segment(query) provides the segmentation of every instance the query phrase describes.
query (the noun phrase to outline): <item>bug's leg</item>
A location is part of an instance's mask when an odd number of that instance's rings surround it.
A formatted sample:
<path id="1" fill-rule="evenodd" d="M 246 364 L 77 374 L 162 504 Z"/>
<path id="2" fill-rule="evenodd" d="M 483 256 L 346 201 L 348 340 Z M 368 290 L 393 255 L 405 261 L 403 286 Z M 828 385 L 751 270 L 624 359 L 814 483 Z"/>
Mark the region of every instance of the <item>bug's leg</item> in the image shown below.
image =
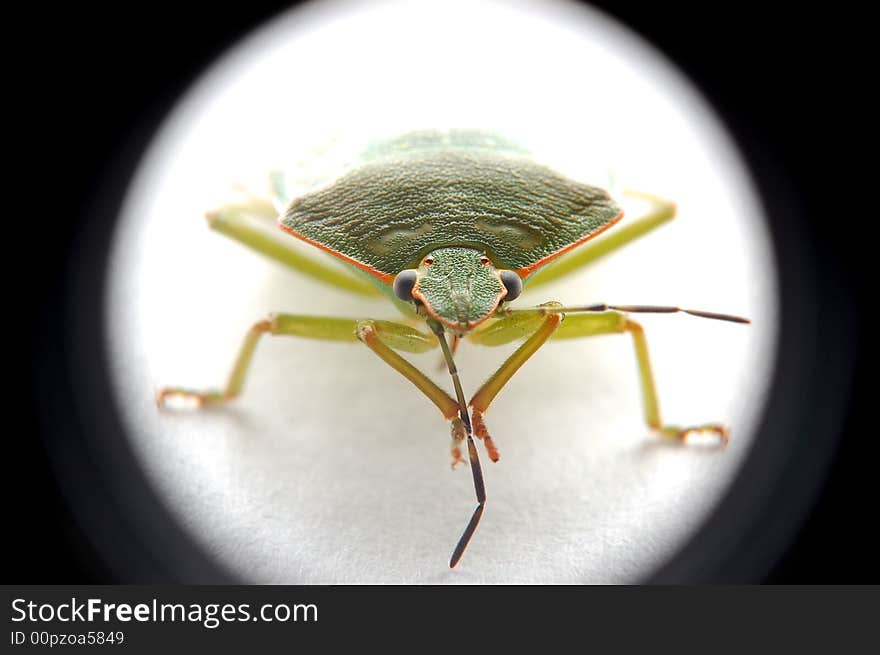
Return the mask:
<path id="1" fill-rule="evenodd" d="M 207 213 L 207 220 L 211 228 L 274 260 L 299 272 L 325 283 L 350 292 L 362 295 L 379 295 L 377 288 L 367 280 L 345 272 L 306 255 L 292 246 L 286 244 L 281 240 L 285 237 L 274 233 L 280 231 L 273 225 L 278 213 L 270 201 L 256 197 L 252 197 L 245 202 L 228 204 Z M 268 226 L 257 226 L 247 218 L 252 217 L 272 218 L 271 232 Z"/>
<path id="2" fill-rule="evenodd" d="M 614 251 L 660 226 L 674 217 L 676 208 L 673 202 L 640 192 L 627 191 L 626 194 L 649 201 L 651 205 L 647 212 L 632 222 L 625 222 L 552 262 L 529 277 L 528 284 L 529 289 L 558 279 L 583 267 Z"/>
<path id="3" fill-rule="evenodd" d="M 254 352 L 260 339 L 264 334 L 297 336 L 327 340 L 355 341 L 357 320 L 353 319 L 293 315 L 287 314 L 274 314 L 265 319 L 257 322 L 247 331 L 224 387 L 220 389 L 204 390 L 200 391 L 181 387 L 166 387 L 157 392 L 157 403 L 162 407 L 170 397 L 194 401 L 200 406 L 220 403 L 233 399 L 241 393 Z"/>
<path id="4" fill-rule="evenodd" d="M 366 320 L 357 323 L 357 337 L 383 360 L 409 380 L 436 405 L 446 419 L 451 421 L 452 444 L 451 449 L 453 467 L 463 462 L 461 446 L 468 433 L 469 424 L 465 423 L 466 417 L 460 416 L 460 404 L 408 361 L 396 352 L 397 349 L 412 352 L 423 352 L 427 347 L 417 350 L 410 348 L 408 342 L 411 331 L 432 347 L 436 347 L 438 342 L 434 336 L 428 336 L 403 324 Z"/>
<path id="5" fill-rule="evenodd" d="M 367 321 L 358 322 L 358 337 L 382 359 L 409 380 L 429 398 L 452 424 L 452 445 L 453 467 L 462 461 L 461 444 L 466 439 L 477 504 L 468 523 L 457 544 L 450 559 L 450 569 L 456 566 L 475 531 L 484 510 L 486 497 L 479 457 L 474 444 L 469 416 L 456 367 L 442 327 L 438 322 L 429 320 L 428 324 L 436 337 L 431 345 L 440 345 L 454 385 L 457 399 L 451 397 L 393 349 L 401 347 L 397 337 L 407 338 L 408 327 L 401 324 L 386 324 L 383 337 L 377 321 Z M 420 337 L 427 339 L 426 335 L 419 333 Z"/>
<path id="6" fill-rule="evenodd" d="M 633 340 L 642 391 L 643 409 L 647 425 L 664 437 L 684 441 L 691 433 L 715 433 L 723 445 L 728 442 L 728 429 L 723 425 L 716 422 L 685 427 L 663 424 L 659 406 L 659 401 L 649 356 L 647 342 L 642 326 L 629 318 L 626 314 L 613 310 L 594 313 L 577 313 L 590 310 L 590 308 L 563 308 L 567 312 L 565 324 L 554 335 L 555 339 L 575 338 L 618 333 L 629 333 Z M 738 319 L 724 315 L 716 315 L 703 312 L 698 315 L 725 320 Z M 643 308 L 648 310 L 661 308 Z M 743 322 L 743 318 L 735 322 Z"/>
<path id="7" fill-rule="evenodd" d="M 564 314 L 556 309 L 562 306 L 557 303 L 549 303 L 536 309 L 518 311 L 474 331 L 470 336 L 471 341 L 484 345 L 499 345 L 517 340 L 527 335 L 526 341 L 515 351 L 507 359 L 473 396 L 469 404 L 472 410 L 474 433 L 483 440 L 491 461 L 498 461 L 500 455 L 486 427 L 483 416 L 491 402 L 513 375 L 554 333 L 563 321 Z"/>
<path id="8" fill-rule="evenodd" d="M 549 303 L 541 307 L 519 310 L 507 310 L 504 317 L 473 332 L 470 339 L 484 345 L 499 345 L 519 339 L 530 333 L 528 340 L 506 361 L 475 395 L 471 402 L 474 413 L 474 428 L 477 435 L 486 431 L 482 416 L 494 398 L 525 360 L 549 339 L 575 338 L 608 334 L 630 333 L 633 339 L 642 390 L 643 405 L 646 423 L 664 437 L 683 440 L 691 433 L 710 432 L 717 435 L 725 445 L 728 439 L 728 429 L 722 424 L 710 423 L 686 427 L 663 424 L 644 331 L 641 325 L 627 317 L 622 311 L 671 313 L 684 312 L 697 316 L 747 324 L 748 319 L 730 315 L 668 307 L 640 306 L 614 306 L 621 311 L 610 309 L 606 304 L 578 307 L 564 307 L 556 303 Z M 566 319 L 551 329 L 547 319 L 554 314 Z"/>
<path id="9" fill-rule="evenodd" d="M 196 402 L 199 406 L 225 402 L 238 396 L 242 391 L 253 355 L 261 337 L 266 334 L 292 336 L 323 340 L 357 342 L 359 321 L 355 319 L 284 314 L 275 314 L 264 320 L 256 322 L 246 334 L 224 388 L 209 390 L 196 390 L 180 387 L 169 387 L 161 389 L 157 394 L 157 402 L 161 407 L 170 398 L 179 398 Z M 411 352 L 424 352 L 437 346 L 433 335 L 427 335 L 408 326 L 386 321 L 369 321 L 382 339 L 397 348 Z"/>

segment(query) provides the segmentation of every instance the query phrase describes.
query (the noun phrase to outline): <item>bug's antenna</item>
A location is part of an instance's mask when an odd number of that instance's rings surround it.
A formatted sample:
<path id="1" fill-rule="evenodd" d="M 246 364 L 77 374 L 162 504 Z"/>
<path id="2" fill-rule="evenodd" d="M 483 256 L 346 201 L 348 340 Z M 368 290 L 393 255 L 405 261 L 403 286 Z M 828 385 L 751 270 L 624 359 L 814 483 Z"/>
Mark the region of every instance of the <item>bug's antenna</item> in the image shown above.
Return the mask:
<path id="1" fill-rule="evenodd" d="M 612 310 L 624 312 L 641 313 L 686 313 L 695 316 L 710 319 L 747 324 L 751 323 L 750 319 L 733 315 L 668 306 L 634 305 L 609 305 L 603 303 L 594 305 L 579 307 L 567 308 L 568 311 L 598 312 Z"/>
<path id="2" fill-rule="evenodd" d="M 438 338 L 449 372 L 452 378 L 459 406 L 459 415 L 466 432 L 469 458 L 473 479 L 476 497 L 478 503 L 471 518 L 457 544 L 450 559 L 450 568 L 454 568 L 462 556 L 479 523 L 485 504 L 486 496 L 481 467 L 478 455 L 472 435 L 472 429 L 468 410 L 451 350 L 446 340 L 444 327 L 437 321 L 429 318 L 428 325 Z"/>
<path id="3" fill-rule="evenodd" d="M 474 533 L 482 515 L 485 504 L 486 497 L 481 468 L 477 452 L 472 436 L 469 431 L 467 437 L 469 457 L 474 483 L 475 491 L 478 503 L 469 522 L 459 540 L 454 550 L 449 563 L 450 568 L 454 568 L 462 556 L 470 540 Z"/>

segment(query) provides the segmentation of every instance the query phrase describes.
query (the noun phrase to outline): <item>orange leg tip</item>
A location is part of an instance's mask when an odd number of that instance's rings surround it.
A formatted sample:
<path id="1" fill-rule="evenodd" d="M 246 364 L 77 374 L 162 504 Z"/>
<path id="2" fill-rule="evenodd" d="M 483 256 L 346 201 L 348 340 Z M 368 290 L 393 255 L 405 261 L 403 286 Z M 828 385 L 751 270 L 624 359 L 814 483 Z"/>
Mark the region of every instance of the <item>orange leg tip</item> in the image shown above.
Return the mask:
<path id="1" fill-rule="evenodd" d="M 725 447 L 729 444 L 729 430 L 725 425 L 719 424 L 707 424 L 684 428 L 680 428 L 673 426 L 666 426 L 660 430 L 660 434 L 665 437 L 674 439 L 684 443 L 692 442 L 691 435 L 696 435 L 715 434 L 718 438 L 718 446 Z"/>
<path id="2" fill-rule="evenodd" d="M 162 388 L 155 393 L 155 402 L 158 409 L 174 409 L 174 404 L 169 405 L 169 401 L 177 398 L 190 399 L 190 395 L 171 388 Z"/>
<path id="3" fill-rule="evenodd" d="M 491 438 L 487 435 L 485 438 L 485 446 L 488 454 L 491 460 L 495 462 L 499 461 L 500 455 Z"/>
<path id="4" fill-rule="evenodd" d="M 726 447 L 729 443 L 729 431 L 727 427 L 722 425 L 718 425 L 718 433 L 722 446 Z"/>
<path id="5" fill-rule="evenodd" d="M 490 435 L 483 419 L 483 415 L 479 410 L 473 409 L 472 414 L 474 433 L 479 439 L 483 440 L 487 452 L 491 460 L 496 463 L 499 459 L 500 455 Z"/>
<path id="6" fill-rule="evenodd" d="M 719 424 L 708 424 L 687 429 L 684 436 L 684 439 L 687 443 L 689 435 L 697 435 L 709 433 L 717 435 L 718 439 L 718 446 L 722 447 L 722 448 L 727 446 L 729 441 L 729 434 L 728 429 L 726 426 Z"/>
<path id="7" fill-rule="evenodd" d="M 463 460 L 461 449 L 457 447 L 451 449 L 451 453 L 453 460 L 450 467 L 454 470 L 458 464 L 464 464 L 464 458 Z"/>
<path id="8" fill-rule="evenodd" d="M 207 405 L 223 403 L 230 400 L 235 396 L 224 392 L 200 392 L 176 388 L 161 388 L 155 395 L 155 401 L 159 409 L 201 409 Z M 169 404 L 169 400 L 176 401 Z"/>

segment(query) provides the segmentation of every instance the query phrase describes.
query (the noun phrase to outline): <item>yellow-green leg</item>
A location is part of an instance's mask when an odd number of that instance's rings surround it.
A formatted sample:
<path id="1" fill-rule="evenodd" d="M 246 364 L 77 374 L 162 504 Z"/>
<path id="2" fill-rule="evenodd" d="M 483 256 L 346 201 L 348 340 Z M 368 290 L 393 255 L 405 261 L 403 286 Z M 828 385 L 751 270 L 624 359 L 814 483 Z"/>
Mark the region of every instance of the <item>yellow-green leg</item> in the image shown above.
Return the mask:
<path id="1" fill-rule="evenodd" d="M 435 404 L 447 420 L 454 420 L 458 414 L 459 405 L 456 401 L 413 365 L 395 351 L 395 349 L 410 352 L 423 352 L 438 345 L 435 336 L 427 335 L 403 324 L 380 321 L 365 320 L 358 322 L 356 330 L 357 337 L 384 361 L 410 381 Z M 410 335 L 418 335 L 415 339 Z"/>
<path id="2" fill-rule="evenodd" d="M 247 331 L 226 383 L 221 389 L 201 391 L 178 387 L 163 388 L 158 394 L 157 400 L 161 406 L 167 399 L 176 397 L 195 401 L 200 405 L 221 403 L 237 397 L 242 391 L 253 356 L 260 338 L 265 334 L 291 336 L 333 341 L 362 341 L 387 362 L 415 384 L 439 407 L 446 417 L 454 415 L 458 407 L 457 403 L 393 350 L 391 348 L 416 353 L 425 352 L 438 346 L 436 338 L 403 324 L 387 321 L 296 315 L 279 313 L 257 322 Z"/>
<path id="3" fill-rule="evenodd" d="M 507 310 L 504 317 L 472 334 L 473 341 L 487 345 L 498 345 L 522 338 L 524 330 L 531 330 L 530 336 L 499 368 L 476 393 L 470 402 L 474 415 L 474 431 L 485 440 L 488 435 L 483 417 L 491 402 L 522 364 L 550 339 L 576 338 L 606 334 L 629 333 L 633 339 L 642 391 L 643 406 L 646 423 L 664 437 L 683 441 L 689 433 L 710 432 L 718 435 L 722 443 L 727 444 L 728 432 L 726 427 L 716 422 L 686 427 L 663 424 L 644 331 L 641 325 L 619 311 L 598 311 L 589 307 L 564 307 L 554 302 L 537 308 L 520 310 Z M 635 311 L 665 310 L 688 311 L 675 308 L 646 308 L 634 307 Z M 708 317 L 730 320 L 739 318 L 713 314 Z M 488 440 L 486 446 L 491 458 L 494 448 Z M 707 316 L 704 312 L 696 315 Z"/>
<path id="4" fill-rule="evenodd" d="M 222 389 L 201 391 L 178 387 L 163 388 L 157 395 L 157 402 L 161 407 L 168 398 L 179 397 L 195 401 L 199 405 L 222 403 L 238 396 L 242 391 L 248 370 L 259 340 L 264 334 L 294 336 L 335 341 L 361 341 L 387 363 L 410 381 L 435 404 L 446 419 L 451 421 L 453 467 L 462 461 L 461 444 L 466 440 L 478 504 L 454 550 L 450 562 L 450 568 L 458 563 L 480 520 L 486 499 L 481 470 L 457 373 L 442 327 L 435 323 L 432 327 L 433 334 L 426 334 L 406 325 L 388 321 L 351 319 L 283 314 L 276 314 L 253 325 L 245 337 L 226 384 Z M 450 396 L 395 350 L 417 353 L 423 352 L 438 346 L 442 347 L 455 384 L 457 400 Z"/>
<path id="5" fill-rule="evenodd" d="M 269 200 L 251 196 L 246 202 L 226 205 L 207 213 L 207 220 L 211 228 L 286 266 L 320 281 L 352 293 L 374 296 L 381 293 L 368 279 L 355 276 L 321 262 L 300 252 L 295 248 L 285 244 L 283 239 L 294 239 L 288 235 L 284 235 L 273 225 L 271 229 L 279 233 L 273 235 L 266 226 L 256 226 L 247 217 L 276 220 L 278 213 L 276 208 Z"/>
<path id="6" fill-rule="evenodd" d="M 651 206 L 647 212 L 631 222 L 625 221 L 598 237 L 562 256 L 540 269 L 529 278 L 527 285 L 530 289 L 561 278 L 603 257 L 655 229 L 673 218 L 676 210 L 675 203 L 646 193 L 627 191 L 626 195 L 648 200 Z"/>
<path id="7" fill-rule="evenodd" d="M 633 341 L 641 386 L 644 415 L 647 425 L 664 437 L 682 441 L 690 434 L 704 432 L 716 434 L 724 445 L 728 440 L 728 431 L 725 425 L 717 423 L 700 424 L 686 427 L 664 424 L 661 417 L 659 401 L 651 365 L 646 337 L 642 326 L 623 313 L 615 311 L 607 311 L 594 314 L 568 314 L 566 322 L 553 337 L 557 339 L 575 338 L 617 333 L 629 333 Z"/>
<path id="8" fill-rule="evenodd" d="M 242 392 L 254 353 L 261 337 L 266 334 L 273 335 L 296 336 L 320 340 L 362 342 L 393 368 L 409 380 L 436 405 L 445 418 L 452 422 L 453 445 L 452 450 L 454 464 L 462 461 L 460 446 L 466 434 L 459 415 L 459 403 L 395 351 L 422 353 L 437 347 L 437 338 L 432 334 L 426 334 L 404 324 L 379 320 L 363 320 L 283 314 L 275 314 L 266 319 L 255 323 L 246 334 L 225 385 L 221 389 L 197 390 L 181 387 L 166 387 L 157 392 L 157 402 L 161 407 L 170 399 L 177 398 L 194 402 L 199 406 L 222 403 L 235 398 Z"/>
<path id="9" fill-rule="evenodd" d="M 476 343 L 484 345 L 499 345 L 517 340 L 528 334 L 526 341 L 513 353 L 505 361 L 474 395 L 469 403 L 472 413 L 474 432 L 483 441 L 490 459 L 497 462 L 500 455 L 486 427 L 483 415 L 492 401 L 513 375 L 554 333 L 562 322 L 564 315 L 558 311 L 560 303 L 548 303 L 540 308 L 513 312 L 506 317 L 471 332 L 470 339 Z"/>

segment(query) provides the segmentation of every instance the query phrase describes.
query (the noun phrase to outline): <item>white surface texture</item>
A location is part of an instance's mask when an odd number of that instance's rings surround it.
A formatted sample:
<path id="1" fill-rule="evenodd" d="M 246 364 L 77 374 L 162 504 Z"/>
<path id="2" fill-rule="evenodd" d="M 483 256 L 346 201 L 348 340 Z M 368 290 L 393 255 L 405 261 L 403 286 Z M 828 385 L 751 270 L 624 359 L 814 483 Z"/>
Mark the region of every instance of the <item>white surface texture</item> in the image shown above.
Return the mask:
<path id="1" fill-rule="evenodd" d="M 774 263 L 760 207 L 738 154 L 704 101 L 660 56 L 631 33 L 601 14 L 564 3 L 478 2 L 339 3 L 326 1 L 280 16 L 237 47 L 189 91 L 158 135 L 131 187 L 116 235 L 107 298 L 112 374 L 129 439 L 162 499 L 207 553 L 243 580 L 261 583 L 613 583 L 643 580 L 686 542 L 721 497 L 749 449 L 772 366 L 777 308 Z M 396 318 L 395 307 L 382 299 L 359 298 L 303 278 L 207 229 L 203 213 L 221 203 L 237 181 L 260 188 L 269 170 L 290 170 L 294 192 L 322 182 L 369 139 L 414 128 L 486 127 L 532 147 L 536 155 L 584 182 L 650 191 L 678 202 L 677 220 L 601 262 L 552 285 L 525 292 L 515 306 L 554 300 L 569 303 L 667 304 L 750 316 L 753 326 L 735 325 L 680 315 L 643 315 L 665 421 L 680 424 L 725 421 L 733 432 L 729 448 L 662 443 L 645 425 L 631 339 L 618 335 L 550 343 L 517 373 L 485 416 L 502 456 L 492 464 L 480 446 L 488 500 L 482 523 L 457 569 L 448 569 L 448 558 L 475 505 L 469 468 L 450 470 L 448 423 L 414 387 L 362 345 L 269 337 L 260 342 L 243 396 L 228 406 L 200 411 L 157 411 L 152 395 L 160 386 L 216 387 L 224 380 L 247 327 L 274 311 L 359 318 Z M 480 348 L 464 342 L 456 359 L 468 395 L 514 347 Z M 446 389 L 452 388 L 435 352 L 410 358 Z M 627 217 L 639 214 L 639 205 L 626 203 Z"/>

